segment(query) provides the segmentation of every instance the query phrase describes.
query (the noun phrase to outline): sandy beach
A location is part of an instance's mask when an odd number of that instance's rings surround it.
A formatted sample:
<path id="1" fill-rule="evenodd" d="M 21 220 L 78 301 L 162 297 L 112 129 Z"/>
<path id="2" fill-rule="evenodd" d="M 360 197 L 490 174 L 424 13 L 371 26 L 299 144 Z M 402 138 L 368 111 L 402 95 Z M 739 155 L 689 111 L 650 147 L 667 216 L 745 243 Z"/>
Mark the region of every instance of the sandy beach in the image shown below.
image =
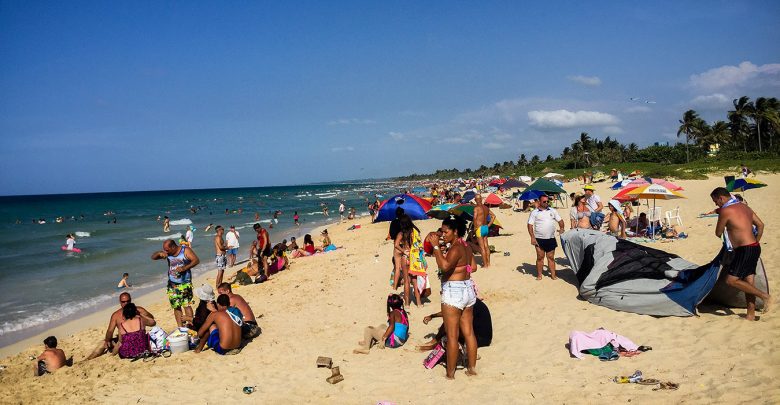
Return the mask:
<path id="1" fill-rule="evenodd" d="M 422 317 L 440 310 L 439 284 L 433 264 L 429 270 L 433 293 L 425 307 L 410 309 L 410 340 L 399 350 L 372 350 L 369 355 L 352 354 L 365 326 L 385 322 L 385 298 L 391 291 L 389 283 L 391 243 L 385 240 L 388 223 L 369 224 L 368 218 L 328 226 L 334 243 L 345 248 L 330 253 L 293 260 L 292 268 L 273 277 L 268 283 L 235 288 L 252 306 L 264 333 L 235 356 L 219 356 L 211 351 L 189 352 L 148 362 L 132 362 L 107 355 L 89 362 L 82 361 L 102 338 L 111 310 L 88 316 L 3 349 L 0 403 L 225 403 L 229 401 L 281 403 L 336 403 L 363 404 L 387 401 L 400 404 L 456 402 L 463 403 L 593 403 L 597 402 L 668 403 L 780 403 L 780 351 L 775 341 L 780 325 L 780 313 L 771 313 L 756 322 L 743 321 L 745 309 L 731 310 L 709 305 L 700 306 L 700 317 L 653 317 L 609 310 L 578 299 L 575 279 L 560 248 L 556 252 L 559 280 L 535 280 L 534 255 L 526 229 L 528 214 L 496 209 L 505 235 L 489 239 L 498 252 L 492 256 L 492 267 L 473 274 L 492 316 L 494 332 L 492 346 L 479 349 L 478 376 L 469 378 L 459 369 L 453 382 L 445 379 L 442 365 L 428 371 L 422 365 L 425 354 L 414 349 L 441 325 L 438 319 L 424 326 Z M 716 218 L 696 218 L 713 207 L 708 192 L 724 183 L 721 176 L 704 181 L 678 181 L 687 199 L 657 202 L 665 210 L 678 206 L 689 238 L 653 245 L 703 265 L 717 255 L 721 241 L 713 235 Z M 605 363 L 592 356 L 579 360 L 571 357 L 565 345 L 571 330 L 592 331 L 601 326 L 654 349 L 635 357 Z M 780 291 L 775 261 L 779 259 L 780 234 L 773 228 L 780 220 L 776 202 L 780 196 L 780 174 L 758 174 L 769 187 L 748 191 L 745 198 L 766 224 L 761 254 L 769 276 L 770 292 Z M 40 378 L 33 378 L 31 357 L 40 354 L 43 337 L 55 333 L 68 356 L 73 356 L 76 364 Z M 159 325 L 170 331 L 176 323 L 161 291 L 132 299 L 155 315 Z M 677 391 L 653 391 L 651 387 L 611 382 L 614 376 L 631 374 L 638 369 L 647 377 L 681 384 Z M 315 367 L 316 356 L 330 356 L 346 379 L 334 386 L 325 381 L 331 372 Z M 605 201 L 617 192 L 607 189 L 611 183 L 597 183 L 596 191 Z M 437 228 L 440 220 L 415 221 L 424 234 Z M 580 183 L 565 183 L 567 192 L 580 191 Z M 243 386 L 256 386 L 256 392 L 248 396 L 241 391 Z M 347 230 L 354 222 L 363 225 L 357 230 Z M 568 209 L 561 208 L 560 216 L 567 218 Z M 200 257 L 210 257 L 211 251 L 202 251 Z M 165 271 L 164 263 L 156 263 L 161 273 Z M 213 285 L 213 273 L 205 276 Z"/>

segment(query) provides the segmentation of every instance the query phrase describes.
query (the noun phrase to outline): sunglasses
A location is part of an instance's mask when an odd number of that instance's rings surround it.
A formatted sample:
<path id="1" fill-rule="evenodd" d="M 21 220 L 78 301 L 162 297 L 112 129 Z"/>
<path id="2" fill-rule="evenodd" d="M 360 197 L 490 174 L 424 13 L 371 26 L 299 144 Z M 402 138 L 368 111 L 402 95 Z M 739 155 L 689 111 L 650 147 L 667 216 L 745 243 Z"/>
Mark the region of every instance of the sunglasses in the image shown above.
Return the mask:
<path id="1" fill-rule="evenodd" d="M 120 304 L 125 304 L 131 302 L 128 300 L 120 300 Z"/>

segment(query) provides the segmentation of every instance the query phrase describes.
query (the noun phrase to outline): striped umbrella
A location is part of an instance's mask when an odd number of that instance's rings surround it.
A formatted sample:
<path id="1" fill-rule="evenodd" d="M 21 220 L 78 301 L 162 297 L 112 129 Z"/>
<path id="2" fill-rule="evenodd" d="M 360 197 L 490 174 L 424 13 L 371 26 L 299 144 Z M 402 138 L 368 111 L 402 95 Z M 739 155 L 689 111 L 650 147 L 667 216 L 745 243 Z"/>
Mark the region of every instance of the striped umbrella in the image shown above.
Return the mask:
<path id="1" fill-rule="evenodd" d="M 739 178 L 733 180 L 728 183 L 726 188 L 730 192 L 744 192 L 750 189 L 765 187 L 768 185 L 766 184 L 754 179 L 744 178 Z"/>

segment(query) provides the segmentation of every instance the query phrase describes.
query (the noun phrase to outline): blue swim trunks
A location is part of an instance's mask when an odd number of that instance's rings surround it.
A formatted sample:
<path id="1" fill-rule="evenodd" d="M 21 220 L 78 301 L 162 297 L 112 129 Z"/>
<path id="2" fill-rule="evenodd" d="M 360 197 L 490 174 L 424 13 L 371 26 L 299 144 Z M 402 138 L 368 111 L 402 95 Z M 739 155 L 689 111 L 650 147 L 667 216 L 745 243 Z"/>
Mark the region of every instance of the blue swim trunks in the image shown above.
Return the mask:
<path id="1" fill-rule="evenodd" d="M 475 233 L 477 237 L 487 237 L 489 233 L 489 229 L 488 225 L 481 225 L 481 226 L 477 228 Z"/>
<path id="2" fill-rule="evenodd" d="M 221 355 L 227 354 L 226 352 L 220 345 L 219 329 L 214 329 L 210 334 L 207 342 L 208 346 L 212 348 L 215 352 Z"/>
<path id="3" fill-rule="evenodd" d="M 238 248 L 232 248 L 227 250 L 226 254 L 231 255 L 237 255 L 238 251 Z"/>

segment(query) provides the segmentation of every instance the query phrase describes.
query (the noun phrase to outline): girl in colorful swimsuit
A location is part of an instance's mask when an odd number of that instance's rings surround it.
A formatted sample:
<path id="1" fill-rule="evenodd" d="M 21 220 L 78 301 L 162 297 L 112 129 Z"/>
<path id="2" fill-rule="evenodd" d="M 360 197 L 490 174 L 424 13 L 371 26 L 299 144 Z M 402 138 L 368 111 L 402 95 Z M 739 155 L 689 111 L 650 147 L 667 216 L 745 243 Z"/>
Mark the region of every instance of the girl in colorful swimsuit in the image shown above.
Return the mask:
<path id="1" fill-rule="evenodd" d="M 360 354 L 368 354 L 370 348 L 375 341 L 378 343 L 380 348 L 388 347 L 391 348 L 397 348 L 402 346 L 408 338 L 409 332 L 409 326 L 408 315 L 404 309 L 403 301 L 399 295 L 395 294 L 390 294 L 387 299 L 387 311 L 388 317 L 387 326 L 381 325 L 375 327 L 371 326 L 365 328 L 363 341 L 358 342 L 359 348 L 354 350 L 353 353 Z"/>
<path id="2" fill-rule="evenodd" d="M 476 270 L 476 264 L 472 251 L 462 238 L 466 231 L 465 220 L 452 216 L 444 220 L 441 227 L 443 240 L 451 246 L 445 256 L 438 245 L 438 239 L 436 235 L 428 235 L 427 240 L 433 247 L 433 254 L 441 272 L 442 288 L 442 301 L 441 308 L 444 321 L 444 325 L 447 336 L 446 361 L 447 378 L 452 379 L 454 375 L 458 353 L 458 341 L 461 333 L 465 341 L 468 361 L 466 374 L 470 376 L 476 375 L 477 342 L 473 330 L 473 307 L 476 302 L 476 293 L 474 283 L 470 276 L 472 272 Z"/>

